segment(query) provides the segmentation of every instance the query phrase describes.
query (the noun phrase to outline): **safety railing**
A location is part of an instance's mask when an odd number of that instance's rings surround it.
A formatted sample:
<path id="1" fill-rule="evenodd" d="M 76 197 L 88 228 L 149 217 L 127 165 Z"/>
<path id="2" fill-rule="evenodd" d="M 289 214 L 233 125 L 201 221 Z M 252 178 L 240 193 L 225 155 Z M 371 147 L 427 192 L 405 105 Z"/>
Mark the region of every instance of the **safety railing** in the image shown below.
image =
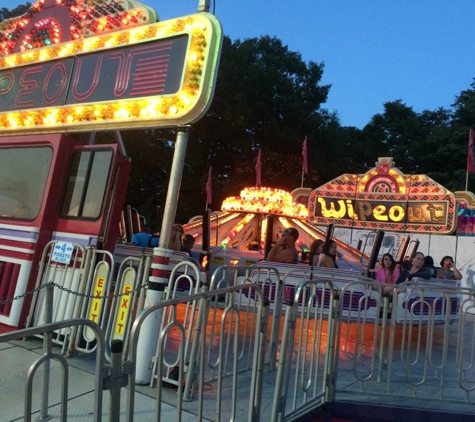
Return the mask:
<path id="1" fill-rule="evenodd" d="M 68 394 L 71 384 L 71 367 L 68 360 L 60 353 L 54 351 L 52 340 L 53 334 L 67 328 L 82 327 L 87 327 L 93 331 L 96 337 L 97 344 L 95 358 L 95 375 L 87 389 L 93 396 L 89 402 L 83 402 L 81 411 L 94 422 L 101 422 L 103 415 L 103 390 L 108 374 L 105 358 L 105 339 L 99 326 L 90 320 L 82 319 L 75 319 L 51 323 L 36 327 L 29 328 L 6 334 L 0 335 L 0 344 L 35 336 L 42 336 L 44 345 L 43 351 L 29 367 L 24 369 L 27 375 L 21 381 L 16 378 L 15 382 L 24 382 L 25 388 L 23 415 L 11 414 L 11 404 L 3 401 L 2 408 L 2 420 L 23 420 L 27 422 L 34 420 L 48 420 L 53 418 L 62 422 L 68 421 L 68 403 L 71 398 Z M 55 378 L 54 383 L 50 370 L 52 362 L 58 362 L 60 366 L 60 373 L 54 372 Z M 14 397 L 16 401 L 21 397 Z"/>
<path id="2" fill-rule="evenodd" d="M 268 305 L 263 301 L 260 287 L 254 284 L 246 284 L 210 291 L 205 291 L 185 297 L 171 299 L 145 309 L 135 321 L 131 331 L 129 383 L 127 405 L 127 421 L 134 422 L 135 396 L 135 364 L 140 357 L 137 353 L 139 337 L 148 334 L 140 332 L 147 319 L 158 314 L 163 315 L 163 310 L 167 309 L 166 313 L 169 317 L 161 329 L 158 344 L 158 372 L 163 374 L 169 366 L 175 368 L 175 378 L 156 383 L 157 420 L 161 420 L 163 403 L 171 403 L 175 408 L 174 414 L 166 417 L 180 420 L 185 411 L 194 413 L 198 420 L 206 419 L 215 420 L 239 420 L 241 408 L 247 409 L 246 420 L 259 420 L 262 392 L 263 376 L 267 329 Z M 192 353 L 186 357 L 186 319 L 183 315 L 191 304 L 195 304 L 198 314 L 193 329 Z M 237 304 L 241 295 L 253 297 L 256 317 L 249 319 L 250 309 L 242 310 Z M 224 297 L 224 307 L 210 306 L 210 303 Z M 170 385 L 175 386 L 176 393 L 171 398 L 165 389 Z M 207 334 L 214 326 L 219 335 Z M 244 394 L 238 394 L 242 385 L 246 385 Z M 210 361 L 208 356 L 212 356 L 212 365 L 205 363 Z"/>
<path id="3" fill-rule="evenodd" d="M 363 318 L 341 319 L 338 325 L 336 362 L 337 382 L 331 400 L 346 395 L 368 393 L 374 397 L 387 395 L 431 400 L 473 403 L 475 386 L 475 369 L 472 364 L 475 346 L 474 292 L 468 289 L 426 282 L 418 282 L 395 286 L 388 286 L 368 283 L 367 288 L 379 294 L 379 317 L 375 320 Z M 343 294 L 353 286 L 348 285 L 342 290 Z"/>
<path id="4" fill-rule="evenodd" d="M 135 404 L 144 387 L 135 386 L 135 367 L 142 357 L 137 350 L 139 337 L 148 335 L 143 328 L 148 320 L 159 314 L 158 330 L 159 336 L 153 361 L 155 366 L 151 389 L 157 408 L 152 412 L 156 421 L 162 418 L 179 420 L 187 411 L 199 419 L 220 420 L 269 420 L 282 421 L 294 419 L 323 404 L 345 397 L 358 397 L 364 394 L 375 400 L 388 396 L 473 404 L 475 385 L 475 316 L 475 291 L 447 284 L 432 282 L 417 282 L 398 285 L 385 285 L 350 272 L 331 272 L 302 266 L 282 272 L 278 267 L 222 267 L 210 278 L 210 286 L 199 286 L 199 269 L 185 263 L 186 268 L 178 268 L 172 274 L 162 302 L 143 310 L 123 332 L 125 346 L 122 360 L 128 380 L 126 417 L 128 422 L 137 420 Z M 125 304 L 133 316 L 140 310 L 141 292 L 139 283 L 132 286 L 137 293 L 125 294 L 129 280 L 141 279 L 135 272 L 139 265 L 124 268 L 113 292 L 123 296 L 113 298 L 107 336 L 97 342 L 106 358 L 110 355 L 107 338 L 114 341 L 115 331 L 121 300 L 131 300 Z M 46 332 L 65 329 L 65 325 L 48 325 Z M 91 321 L 86 321 L 69 327 L 91 326 Z M 42 332 L 39 326 L 32 333 Z"/>

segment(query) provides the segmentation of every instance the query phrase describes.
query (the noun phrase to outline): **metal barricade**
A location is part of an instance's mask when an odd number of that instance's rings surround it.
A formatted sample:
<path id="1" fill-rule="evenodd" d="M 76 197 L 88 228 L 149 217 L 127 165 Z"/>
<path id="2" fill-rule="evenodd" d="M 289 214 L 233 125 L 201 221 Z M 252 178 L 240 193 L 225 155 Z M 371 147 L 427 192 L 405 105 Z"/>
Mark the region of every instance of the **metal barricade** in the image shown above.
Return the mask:
<path id="1" fill-rule="evenodd" d="M 24 418 L 25 422 L 30 422 L 35 413 L 39 413 L 37 420 L 47 420 L 53 417 L 63 422 L 71 420 L 68 416 L 68 407 L 69 370 L 68 360 L 61 354 L 53 352 L 51 338 L 53 334 L 72 327 L 86 326 L 94 332 L 97 342 L 95 368 L 95 375 L 88 390 L 93 396 L 91 407 L 85 407 L 82 402 L 82 410 L 94 422 L 102 422 L 103 390 L 104 382 L 107 372 L 103 370 L 107 368 L 104 356 L 105 346 L 104 337 L 101 330 L 96 323 L 85 319 L 76 319 L 57 322 L 21 330 L 12 333 L 0 335 L 0 344 L 33 336 L 40 336 L 44 338 L 45 345 L 44 352 L 32 363 L 27 372 L 25 381 L 25 391 L 23 415 L 16 415 Z M 51 384 L 54 388 L 55 393 L 59 396 L 59 405 L 56 396 L 54 403 L 48 404 L 48 398 L 52 393 L 49 387 L 50 372 L 46 369 L 52 361 L 59 362 L 61 383 L 56 382 Z M 43 368 L 43 383 L 35 383 L 35 378 Z M 2 406 L 2 419 L 8 415 L 8 406 Z M 42 397 L 39 402 L 32 399 Z M 36 390 L 40 384 L 40 391 Z"/>
<path id="2" fill-rule="evenodd" d="M 277 375 L 271 421 L 282 421 L 299 417 L 323 404 L 329 379 L 333 374 L 331 370 L 333 359 L 334 304 L 336 290 L 334 284 L 328 280 L 319 280 L 314 278 L 311 280 L 303 281 L 297 286 L 294 299 L 289 299 L 286 309 L 285 322 L 279 356 Z"/>
<path id="3" fill-rule="evenodd" d="M 187 261 L 184 261 L 174 266 L 170 274 L 168 285 L 164 292 L 164 300 L 169 300 L 177 298 L 190 296 L 197 293 L 201 290 L 200 283 L 200 270 L 195 264 Z M 196 325 L 196 320 L 199 314 L 203 310 L 197 308 L 197 303 L 192 301 L 183 306 L 182 311 L 182 316 L 179 322 L 183 330 L 184 339 L 183 352 L 186 361 L 190 361 L 191 345 L 191 340 L 195 333 Z M 152 375 L 150 385 L 152 388 L 156 382 L 174 383 L 174 373 L 177 362 L 164 363 L 165 369 L 163 374 L 158 372 L 159 365 L 160 341 L 158 341 L 155 353 L 152 359 Z M 172 321 L 176 321 L 178 317 L 171 312 L 169 308 L 164 308 L 160 319 L 161 323 L 160 330 Z M 167 340 L 165 338 L 165 349 Z"/>
<path id="4" fill-rule="evenodd" d="M 367 291 L 380 291 L 379 319 L 358 318 L 359 309 L 353 309 L 354 318 L 340 319 L 337 335 L 337 383 L 332 399 L 358 394 L 369 394 L 373 400 L 387 395 L 409 399 L 474 403 L 475 373 L 472 362 L 475 351 L 475 326 L 472 314 L 475 310 L 472 305 L 464 307 L 461 299 L 466 298 L 467 303 L 472 303 L 475 293 L 466 289 L 434 282 L 415 282 L 395 286 L 389 285 L 367 284 Z M 390 290 L 388 296 L 382 293 L 381 289 Z M 350 285 L 343 289 L 342 293 L 354 287 Z"/>
<path id="5" fill-rule="evenodd" d="M 271 371 L 275 368 L 279 339 L 281 316 L 283 313 L 284 297 L 285 293 L 281 275 L 276 267 L 272 266 L 258 267 L 259 266 L 225 265 L 217 268 L 211 278 L 209 289 L 210 291 L 227 286 L 234 286 L 242 284 L 257 283 L 262 289 L 264 299 L 269 301 L 270 305 L 270 311 L 272 314 L 270 324 L 269 346 L 267 349 L 265 361 Z M 248 308 L 251 309 L 254 305 L 254 298 L 251 296 L 239 296 L 239 301 L 236 305 L 244 309 Z"/>
<path id="6" fill-rule="evenodd" d="M 53 252 L 58 242 L 52 241 L 45 246 L 39 266 L 39 269 L 29 315 L 26 323 L 26 327 L 35 326 L 41 326 L 44 322 L 44 315 L 45 309 L 44 302 L 45 298 L 44 291 L 41 287 L 49 283 L 54 283 L 63 288 L 60 290 L 56 289 L 53 302 L 53 307 L 52 322 L 61 321 L 66 319 L 79 318 L 81 314 L 82 303 L 81 296 L 74 293 L 83 293 L 86 287 L 86 282 L 85 273 L 91 260 L 92 254 L 91 248 L 86 251 L 80 244 L 72 244 L 71 259 L 68 263 L 57 262 L 53 260 Z M 68 327 L 54 334 L 53 342 L 66 346 L 72 332 Z"/>
<path id="7" fill-rule="evenodd" d="M 262 382 L 267 330 L 268 307 L 262 298 L 262 291 L 255 283 L 229 287 L 212 291 L 203 292 L 180 298 L 171 299 L 144 310 L 134 323 L 131 333 L 129 382 L 127 408 L 127 421 L 132 422 L 134 418 L 135 383 L 135 363 L 137 359 L 137 345 L 141 327 L 148 316 L 166 309 L 169 317 L 160 332 L 158 347 L 158 373 L 163 373 L 167 367 L 174 366 L 177 373 L 175 378 L 157 384 L 157 409 L 156 420 L 160 420 L 163 404 L 171 401 L 176 408 L 174 419 L 181 420 L 182 415 L 186 410 L 193 411 L 199 421 L 205 418 L 213 420 L 236 420 L 243 407 L 247 409 L 246 420 L 259 420 L 262 389 Z M 186 331 L 183 315 L 192 303 L 196 304 L 200 317 L 194 321 L 193 352 L 188 363 L 185 353 Z M 255 318 L 247 319 L 246 315 L 250 310 L 242 310 L 236 304 L 240 295 L 253 296 L 257 314 Z M 224 297 L 224 307 L 212 306 L 213 298 Z M 212 337 L 208 335 L 208 330 L 215 324 L 220 336 Z M 168 384 L 175 385 L 176 392 L 170 397 L 167 388 Z M 214 364 L 210 367 L 206 362 L 205 356 L 213 356 Z M 185 392 L 192 398 L 197 399 L 190 402 L 185 401 Z M 239 394 L 242 383 L 247 386 L 244 394 Z M 241 345 L 246 344 L 245 350 Z"/>

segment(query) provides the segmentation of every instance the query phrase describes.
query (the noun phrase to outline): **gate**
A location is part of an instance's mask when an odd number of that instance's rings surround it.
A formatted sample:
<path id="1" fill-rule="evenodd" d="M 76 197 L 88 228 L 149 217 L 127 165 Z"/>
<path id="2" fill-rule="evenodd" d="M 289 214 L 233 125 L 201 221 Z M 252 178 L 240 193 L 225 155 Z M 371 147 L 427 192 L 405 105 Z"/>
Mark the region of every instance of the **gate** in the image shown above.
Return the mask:
<path id="1" fill-rule="evenodd" d="M 268 304 L 262 300 L 262 291 L 256 284 L 245 284 L 212 291 L 206 291 L 181 298 L 172 299 L 153 306 L 143 311 L 134 323 L 131 334 L 130 355 L 128 378 L 127 421 L 134 422 L 135 396 L 135 365 L 140 356 L 137 355 L 138 338 L 145 320 L 153 315 L 167 314 L 169 316 L 159 334 L 157 364 L 159 374 L 166 373 L 168 368 L 173 367 L 176 373 L 173 379 L 167 377 L 165 382 L 158 376 L 156 400 L 157 406 L 156 420 L 162 420 L 164 403 L 174 406 L 173 414 L 168 413 L 166 418 L 179 421 L 188 410 L 196 415 L 197 419 L 259 421 L 261 401 L 267 331 Z M 187 312 L 193 308 L 197 314 L 196 322 L 191 329 L 191 344 L 187 343 Z M 242 296 L 255 298 L 253 306 L 242 308 L 238 305 Z M 171 385 L 174 393 L 170 394 L 167 388 Z M 220 334 L 212 335 L 214 329 Z"/>

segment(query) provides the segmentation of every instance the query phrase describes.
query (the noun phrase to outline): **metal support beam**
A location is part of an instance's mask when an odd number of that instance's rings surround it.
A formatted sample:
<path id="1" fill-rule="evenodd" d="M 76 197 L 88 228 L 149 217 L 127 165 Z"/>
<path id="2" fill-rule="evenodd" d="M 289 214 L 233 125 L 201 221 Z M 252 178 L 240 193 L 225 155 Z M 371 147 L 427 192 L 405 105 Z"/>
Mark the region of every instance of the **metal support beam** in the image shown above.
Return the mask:
<path id="1" fill-rule="evenodd" d="M 198 11 L 199 12 L 209 12 L 210 6 L 210 0 L 199 0 Z"/>

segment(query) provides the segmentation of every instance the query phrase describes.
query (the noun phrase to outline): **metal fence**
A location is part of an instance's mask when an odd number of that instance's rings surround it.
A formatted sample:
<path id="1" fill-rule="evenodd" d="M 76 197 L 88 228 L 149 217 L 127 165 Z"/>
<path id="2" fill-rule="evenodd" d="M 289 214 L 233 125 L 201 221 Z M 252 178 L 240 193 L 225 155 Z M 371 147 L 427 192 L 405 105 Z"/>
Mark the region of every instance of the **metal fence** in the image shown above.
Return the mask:
<path id="1" fill-rule="evenodd" d="M 397 286 L 380 284 L 350 272 L 271 266 L 258 268 L 229 266 L 220 268 L 211 278 L 209 286 L 196 283 L 198 270 L 191 267 L 172 274 L 162 302 L 141 311 L 122 336 L 114 339 L 112 328 L 100 329 L 90 321 L 79 319 L 49 324 L 0 337 L 0 343 L 16 338 L 63 330 L 67 327 L 80 331 L 82 326 L 94 331 L 97 344 L 95 368 L 90 375 L 96 389 L 109 389 L 109 411 L 103 411 L 104 406 L 92 405 L 95 421 L 107 416 L 115 422 L 121 415 L 127 422 L 153 420 L 216 420 L 251 421 L 264 420 L 283 421 L 296 419 L 319 406 L 345 398 L 360 398 L 377 403 L 387 403 L 389 398 L 406 404 L 408 398 L 427 402 L 473 404 L 475 385 L 475 320 L 474 291 L 439 282 L 416 282 Z M 140 339 L 148 333 L 150 319 L 155 319 L 157 338 L 152 359 L 152 379 L 150 385 L 135 385 L 136 366 L 144 358 L 138 350 Z M 64 366 L 68 363 L 53 347 L 49 333 L 42 340 L 51 342 L 44 349 L 41 362 L 56 358 Z M 117 364 L 117 354 L 112 353 L 111 345 L 116 339 L 125 341 L 123 351 Z M 38 403 L 24 409 L 25 415 L 43 411 Z M 110 321 L 116 321 L 121 302 L 111 307 Z M 129 278 L 137 279 L 133 272 L 116 285 L 122 293 Z M 34 363 L 26 382 L 30 384 L 39 363 Z M 132 299 L 138 313 L 141 294 Z M 61 394 L 67 397 L 67 381 Z"/>

